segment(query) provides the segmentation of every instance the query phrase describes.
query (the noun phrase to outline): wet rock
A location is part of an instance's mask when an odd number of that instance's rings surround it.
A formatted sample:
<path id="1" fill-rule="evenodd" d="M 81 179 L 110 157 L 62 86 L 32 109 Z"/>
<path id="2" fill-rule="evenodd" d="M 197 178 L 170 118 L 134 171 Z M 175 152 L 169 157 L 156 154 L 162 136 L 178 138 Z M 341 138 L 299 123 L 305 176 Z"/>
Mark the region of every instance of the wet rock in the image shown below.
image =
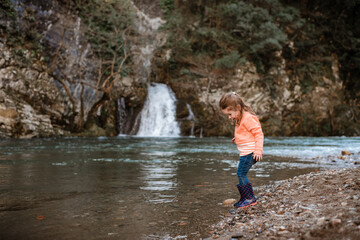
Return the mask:
<path id="1" fill-rule="evenodd" d="M 235 199 L 227 199 L 222 202 L 223 206 L 231 206 L 238 201 Z"/>
<path id="2" fill-rule="evenodd" d="M 350 155 L 352 154 L 348 151 L 344 150 L 340 153 L 344 156 L 345 155 Z"/>

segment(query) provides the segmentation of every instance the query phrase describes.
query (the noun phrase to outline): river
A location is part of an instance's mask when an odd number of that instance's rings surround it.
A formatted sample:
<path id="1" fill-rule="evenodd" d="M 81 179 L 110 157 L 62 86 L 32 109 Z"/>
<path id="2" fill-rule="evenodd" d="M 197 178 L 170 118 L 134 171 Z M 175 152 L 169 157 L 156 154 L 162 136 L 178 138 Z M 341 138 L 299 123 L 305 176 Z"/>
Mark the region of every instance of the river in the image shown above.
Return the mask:
<path id="1" fill-rule="evenodd" d="M 236 187 L 236 169 L 238 161 L 238 153 L 230 138 L 151 138 L 122 136 L 109 138 L 62 138 L 19 140 L 0 140 L 0 239 L 182 239 L 197 239 L 208 236 L 209 227 L 220 220 L 220 216 L 225 214 L 230 209 L 221 205 L 222 201 L 229 198 L 238 198 Z M 359 160 L 360 144 L 360 137 L 325 137 L 321 138 L 299 137 L 282 138 L 265 138 L 264 160 L 256 164 L 249 173 L 250 180 L 255 187 L 270 184 L 276 181 L 317 170 L 352 166 Z M 345 160 L 338 158 L 342 150 L 347 150 L 355 154 Z"/>

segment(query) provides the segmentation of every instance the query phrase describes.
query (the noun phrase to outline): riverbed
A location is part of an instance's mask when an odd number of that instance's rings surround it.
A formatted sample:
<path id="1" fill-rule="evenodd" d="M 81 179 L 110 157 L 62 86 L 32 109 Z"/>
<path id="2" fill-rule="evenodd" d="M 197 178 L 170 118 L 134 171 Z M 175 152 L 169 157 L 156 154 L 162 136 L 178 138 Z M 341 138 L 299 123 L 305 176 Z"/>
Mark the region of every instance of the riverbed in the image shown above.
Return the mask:
<path id="1" fill-rule="evenodd" d="M 228 207 L 222 206 L 222 201 L 229 198 L 237 198 L 236 181 L 236 169 L 238 161 L 238 153 L 230 138 L 146 138 L 123 136 L 108 138 L 63 138 L 20 140 L 0 140 L 0 234 L 5 239 L 184 239 L 197 239 L 210 236 L 210 226 L 220 220 L 220 216 L 228 211 Z M 265 138 L 264 160 L 254 165 L 249 174 L 250 179 L 254 186 L 268 185 L 277 181 L 319 170 L 353 166 L 359 161 L 360 137 L 341 137 L 319 138 L 294 137 L 292 138 Z M 342 149 L 354 154 L 346 158 L 340 157 Z"/>

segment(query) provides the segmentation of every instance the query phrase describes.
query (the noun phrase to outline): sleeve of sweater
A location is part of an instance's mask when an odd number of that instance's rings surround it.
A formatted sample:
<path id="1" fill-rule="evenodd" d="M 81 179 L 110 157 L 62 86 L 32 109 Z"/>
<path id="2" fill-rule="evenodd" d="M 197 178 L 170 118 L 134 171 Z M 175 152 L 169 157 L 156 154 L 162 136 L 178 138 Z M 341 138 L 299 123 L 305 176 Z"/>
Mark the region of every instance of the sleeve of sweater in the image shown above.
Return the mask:
<path id="1" fill-rule="evenodd" d="M 244 124 L 245 128 L 254 136 L 255 140 L 255 154 L 262 155 L 263 151 L 263 147 L 264 135 L 262 131 L 261 125 L 257 117 L 251 114 L 250 113 L 246 119 L 244 119 Z"/>

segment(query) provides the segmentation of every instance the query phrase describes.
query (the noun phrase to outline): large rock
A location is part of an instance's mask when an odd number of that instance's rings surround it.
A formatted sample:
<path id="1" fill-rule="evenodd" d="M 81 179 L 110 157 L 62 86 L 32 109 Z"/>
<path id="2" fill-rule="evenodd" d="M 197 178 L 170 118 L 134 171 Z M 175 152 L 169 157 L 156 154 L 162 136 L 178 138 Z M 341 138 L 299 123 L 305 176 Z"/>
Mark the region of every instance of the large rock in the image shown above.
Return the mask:
<path id="1" fill-rule="evenodd" d="M 0 58 L 4 59 L 5 61 L 0 69 L 0 138 L 9 137 L 27 138 L 36 137 L 45 137 L 62 135 L 65 133 L 58 125 L 54 126 L 57 122 L 61 122 L 63 113 L 68 109 L 66 102 L 58 90 L 53 79 L 43 69 L 39 63 L 35 61 L 34 65 L 24 66 L 20 64 L 15 64 L 13 60 L 15 58 L 7 47 L 0 50 Z M 25 58 L 27 53 L 25 51 Z"/>

